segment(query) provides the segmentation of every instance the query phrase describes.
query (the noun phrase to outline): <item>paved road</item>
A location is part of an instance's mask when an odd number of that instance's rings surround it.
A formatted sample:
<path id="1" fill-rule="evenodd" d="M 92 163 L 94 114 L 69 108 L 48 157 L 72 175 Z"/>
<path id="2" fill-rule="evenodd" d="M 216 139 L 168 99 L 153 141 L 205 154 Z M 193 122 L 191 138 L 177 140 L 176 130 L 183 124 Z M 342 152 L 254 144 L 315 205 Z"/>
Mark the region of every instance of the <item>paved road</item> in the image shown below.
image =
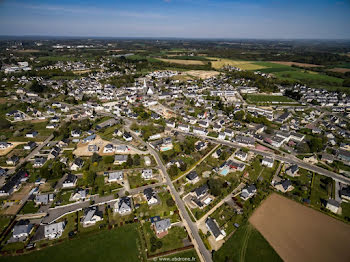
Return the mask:
<path id="1" fill-rule="evenodd" d="M 199 235 L 198 230 L 196 226 L 192 221 L 189 215 L 188 214 L 184 204 L 181 199 L 178 193 L 173 185 L 171 180 L 164 165 L 159 157 L 158 153 L 151 147 L 147 145 L 149 150 L 154 156 L 164 175 L 166 180 L 166 182 L 170 189 L 172 195 L 174 196 L 176 204 L 178 207 L 184 223 L 193 241 L 195 247 L 200 255 L 201 260 L 205 262 L 211 262 L 212 260 L 211 254 L 209 252 L 206 248 L 202 240 Z"/>
<path id="2" fill-rule="evenodd" d="M 27 161 L 32 158 L 49 142 L 54 138 L 54 135 L 52 133 L 44 142 L 40 144 L 24 158 L 20 160 L 16 167 L 20 166 Z M 8 170 L 8 174 L 13 174 L 15 172 L 16 168 L 15 168 Z"/>
<path id="3" fill-rule="evenodd" d="M 346 184 L 350 185 L 350 177 L 346 177 L 328 170 L 322 168 L 314 165 L 309 164 L 299 159 L 292 155 L 287 154 L 287 156 L 277 155 L 272 152 L 258 150 L 254 148 L 250 148 L 250 151 L 260 155 L 274 158 L 276 160 L 293 164 L 297 164 L 300 167 L 305 169 L 325 176 L 330 177 L 336 181 Z M 177 131 L 187 135 L 196 136 L 202 139 L 229 146 L 234 147 L 242 148 L 244 146 L 235 142 L 228 141 L 206 136 L 201 136 L 191 133 L 184 132 L 178 129 Z"/>
<path id="4" fill-rule="evenodd" d="M 42 222 L 44 224 L 48 224 L 52 223 L 59 218 L 64 215 L 68 213 L 74 212 L 90 206 L 91 205 L 89 200 L 83 202 L 79 202 L 72 204 L 59 207 L 53 208 L 48 209 L 47 214 L 48 212 L 48 216 L 45 217 Z M 99 204 L 103 204 L 109 202 L 113 204 L 113 201 L 117 201 L 114 199 L 114 195 L 110 195 L 108 196 L 102 196 L 104 197 L 96 196 L 92 196 L 91 199 L 95 201 L 95 205 Z"/>

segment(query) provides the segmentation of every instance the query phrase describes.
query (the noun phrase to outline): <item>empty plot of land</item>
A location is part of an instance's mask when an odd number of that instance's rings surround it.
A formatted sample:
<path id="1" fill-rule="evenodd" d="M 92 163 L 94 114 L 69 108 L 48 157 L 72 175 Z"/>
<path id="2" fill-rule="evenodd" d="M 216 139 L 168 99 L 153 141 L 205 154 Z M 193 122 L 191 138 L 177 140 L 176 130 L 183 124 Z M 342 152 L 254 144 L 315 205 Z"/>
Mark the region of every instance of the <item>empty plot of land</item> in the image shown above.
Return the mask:
<path id="1" fill-rule="evenodd" d="M 223 58 L 210 57 L 207 57 L 207 58 L 212 60 L 211 63 L 213 68 L 218 69 L 220 69 L 225 66 L 232 66 L 240 68 L 244 70 L 257 70 L 265 68 L 265 66 L 259 65 L 254 63 L 256 62 L 252 61 L 235 60 Z"/>
<path id="2" fill-rule="evenodd" d="M 284 197 L 277 194 L 272 194 L 263 203 L 251 216 L 250 221 L 261 233 L 281 257 L 285 261 L 350 261 L 349 242 L 350 244 L 350 226 L 342 222 Z"/>
<path id="3" fill-rule="evenodd" d="M 314 64 L 302 63 L 298 62 L 282 61 L 270 61 L 273 63 L 284 65 L 291 66 L 293 65 L 303 67 L 324 67 L 321 65 Z"/>
<path id="4" fill-rule="evenodd" d="M 329 71 L 343 73 L 350 72 L 350 68 L 333 68 L 328 70 Z"/>
<path id="5" fill-rule="evenodd" d="M 206 79 L 211 77 L 219 75 L 220 73 L 216 71 L 212 71 L 196 70 L 190 70 L 185 72 L 187 75 L 202 79 Z"/>
<path id="6" fill-rule="evenodd" d="M 21 144 L 25 144 L 25 142 L 11 142 L 12 146 L 9 147 L 5 149 L 1 149 L 0 152 L 0 156 L 2 156 L 6 155 L 19 145 Z"/>
<path id="7" fill-rule="evenodd" d="M 207 64 L 203 61 L 197 60 L 187 60 L 175 59 L 171 59 L 157 58 L 158 60 L 169 63 L 173 63 L 187 65 L 204 65 Z"/>

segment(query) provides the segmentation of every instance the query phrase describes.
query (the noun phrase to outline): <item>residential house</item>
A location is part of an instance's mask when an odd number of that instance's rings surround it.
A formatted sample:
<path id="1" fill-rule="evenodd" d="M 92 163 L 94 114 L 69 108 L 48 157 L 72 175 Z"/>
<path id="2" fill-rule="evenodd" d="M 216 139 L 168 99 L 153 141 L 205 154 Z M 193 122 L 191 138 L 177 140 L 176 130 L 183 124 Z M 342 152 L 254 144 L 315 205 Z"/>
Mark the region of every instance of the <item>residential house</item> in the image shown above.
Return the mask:
<path id="1" fill-rule="evenodd" d="M 146 156 L 144 158 L 144 162 L 146 166 L 150 166 L 151 165 L 151 161 L 150 157 Z"/>
<path id="2" fill-rule="evenodd" d="M 141 177 L 146 180 L 152 179 L 153 177 L 153 173 L 152 169 L 146 169 L 142 170 L 142 172 Z"/>
<path id="3" fill-rule="evenodd" d="M 31 138 L 36 138 L 34 137 L 38 136 L 38 132 L 36 131 L 31 131 L 27 133 L 26 132 L 26 137 Z"/>
<path id="4" fill-rule="evenodd" d="M 164 236 L 168 233 L 168 231 L 171 227 L 171 223 L 170 219 L 164 219 L 155 221 L 153 218 L 152 223 L 152 224 L 156 233 L 157 237 L 160 238 Z"/>
<path id="5" fill-rule="evenodd" d="M 77 181 L 77 177 L 76 176 L 72 174 L 68 174 L 66 178 L 63 182 L 62 187 L 65 188 L 75 187 Z"/>
<path id="6" fill-rule="evenodd" d="M 25 182 L 28 178 L 28 173 L 24 171 L 19 171 L 9 179 L 6 182 L 0 189 L 0 196 L 7 196 L 11 194 L 13 193 L 11 192 L 17 191 L 20 187 L 22 182 Z"/>
<path id="7" fill-rule="evenodd" d="M 31 150 L 35 148 L 37 144 L 34 142 L 33 141 L 29 141 L 25 146 L 24 144 L 24 149 L 27 150 Z"/>
<path id="8" fill-rule="evenodd" d="M 19 157 L 15 155 L 13 155 L 7 159 L 6 162 L 7 165 L 11 165 L 15 166 L 19 161 Z"/>
<path id="9" fill-rule="evenodd" d="M 215 220 L 210 217 L 208 217 L 205 222 L 206 226 L 216 241 L 222 240 L 226 235 L 225 231 L 220 229 L 217 224 Z"/>
<path id="10" fill-rule="evenodd" d="M 269 157 L 264 157 L 262 160 L 262 165 L 266 166 L 267 167 L 272 168 L 274 164 L 274 159 Z"/>
<path id="11" fill-rule="evenodd" d="M 274 183 L 273 181 L 273 186 L 278 190 L 284 193 L 291 191 L 294 189 L 290 180 L 282 180 L 282 181 Z"/>
<path id="12" fill-rule="evenodd" d="M 98 222 L 103 220 L 103 215 L 102 211 L 100 211 L 99 212 L 98 207 L 94 206 L 93 207 L 89 207 L 84 209 L 84 215 L 82 221 L 83 226 L 89 226 L 94 225 Z"/>
<path id="13" fill-rule="evenodd" d="M 108 173 L 108 182 L 110 183 L 114 182 L 121 181 L 125 178 L 124 177 L 123 171 L 115 171 L 117 172 L 112 172 Z"/>
<path id="14" fill-rule="evenodd" d="M 46 205 L 54 200 L 55 195 L 53 193 L 50 193 L 46 194 L 36 195 L 35 199 L 34 200 L 35 204 L 38 205 Z"/>
<path id="15" fill-rule="evenodd" d="M 337 214 L 339 212 L 340 204 L 337 200 L 333 199 L 330 199 L 327 201 L 326 208 L 332 212 Z"/>
<path id="16" fill-rule="evenodd" d="M 55 239 L 61 237 L 66 225 L 65 222 L 57 222 L 59 223 L 55 223 L 47 225 L 44 226 L 44 234 L 45 238 L 51 239 Z"/>
<path id="17" fill-rule="evenodd" d="M 154 188 L 145 188 L 143 192 L 148 204 L 149 205 L 153 205 L 158 203 L 158 199 L 156 193 L 153 189 Z"/>
<path id="18" fill-rule="evenodd" d="M 246 160 L 248 156 L 249 155 L 245 152 L 241 150 L 239 150 L 235 153 L 235 157 L 236 157 L 242 161 L 246 161 Z"/>
<path id="19" fill-rule="evenodd" d="M 79 158 L 75 158 L 70 168 L 73 171 L 77 171 L 83 167 L 84 163 L 84 162 L 81 158 L 77 157 Z"/>
<path id="20" fill-rule="evenodd" d="M 29 236 L 33 229 L 33 224 L 30 223 L 29 220 L 21 220 L 14 226 L 13 230 L 12 237 L 9 242 L 16 242 L 23 241 Z"/>
<path id="21" fill-rule="evenodd" d="M 256 194 L 257 190 L 255 186 L 256 185 L 250 185 L 246 187 L 242 190 L 240 197 L 245 201 L 252 197 Z"/>
<path id="22" fill-rule="evenodd" d="M 116 165 L 120 165 L 127 162 L 127 160 L 128 156 L 126 155 L 115 155 L 114 160 L 114 164 Z"/>
<path id="23" fill-rule="evenodd" d="M 114 153 L 115 149 L 113 144 L 107 144 L 103 149 L 103 153 Z"/>
<path id="24" fill-rule="evenodd" d="M 216 150 L 212 155 L 212 157 L 218 159 L 222 154 L 222 148 L 221 150 L 220 148 Z"/>
<path id="25" fill-rule="evenodd" d="M 298 172 L 299 168 L 298 165 L 294 164 L 296 165 L 292 165 L 286 169 L 286 174 L 289 176 L 294 177 L 298 176 Z"/>
<path id="26" fill-rule="evenodd" d="M 199 179 L 198 175 L 196 171 L 192 171 L 186 175 L 186 179 L 189 183 L 194 184 L 198 182 L 199 180 Z"/>
<path id="27" fill-rule="evenodd" d="M 83 200 L 83 201 L 87 198 L 88 192 L 88 190 L 86 189 L 78 189 L 73 193 L 72 194 L 70 198 L 71 201 L 78 201 Z"/>
<path id="28" fill-rule="evenodd" d="M 125 197 L 121 197 L 114 205 L 114 212 L 116 212 L 122 215 L 129 214 L 132 212 L 132 199 L 130 197 L 126 196 Z"/>
<path id="29" fill-rule="evenodd" d="M 129 142 L 132 141 L 133 138 L 132 137 L 130 133 L 126 132 L 124 132 L 123 137 L 125 140 Z"/>

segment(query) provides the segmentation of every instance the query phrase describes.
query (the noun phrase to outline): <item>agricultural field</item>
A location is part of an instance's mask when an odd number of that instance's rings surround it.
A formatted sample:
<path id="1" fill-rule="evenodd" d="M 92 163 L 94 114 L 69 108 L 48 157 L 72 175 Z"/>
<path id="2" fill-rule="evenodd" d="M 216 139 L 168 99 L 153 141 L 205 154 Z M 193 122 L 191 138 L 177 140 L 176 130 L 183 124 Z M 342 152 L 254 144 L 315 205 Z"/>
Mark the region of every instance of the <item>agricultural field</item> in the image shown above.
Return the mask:
<path id="1" fill-rule="evenodd" d="M 272 262 L 283 261 L 279 256 L 265 239 L 251 224 L 246 224 L 239 227 L 234 233 L 232 237 L 228 239 L 225 243 L 218 251 L 214 253 L 213 260 L 215 262 L 237 261 L 244 262 L 257 261 L 258 257 L 258 261 L 265 262 Z"/>
<path id="2" fill-rule="evenodd" d="M 309 68 L 316 67 L 324 67 L 321 65 L 312 64 L 296 62 L 284 61 L 271 61 L 271 63 L 279 64 L 284 65 L 291 66 L 293 65 L 301 67 L 311 67 Z"/>
<path id="3" fill-rule="evenodd" d="M 276 96 L 257 94 L 258 95 L 252 94 L 247 94 L 245 97 L 247 102 L 250 103 L 256 104 L 257 103 L 298 103 L 298 102 L 288 97 L 284 96 Z"/>
<path id="4" fill-rule="evenodd" d="M 141 261 L 143 255 L 141 250 L 139 233 L 138 230 L 138 224 L 134 224 L 132 225 L 127 225 L 111 230 L 107 230 L 94 234 L 89 235 L 89 237 L 78 237 L 72 240 L 66 241 L 61 244 L 30 253 L 25 255 L 8 257 L 2 257 L 0 261 L 32 262 L 30 261 L 36 262 L 47 261 L 47 257 L 53 262 L 58 262 L 71 260 L 80 261 L 118 261 L 122 262 L 126 261 L 135 262 Z"/>
<path id="5" fill-rule="evenodd" d="M 163 61 L 163 62 L 179 64 L 184 65 L 203 65 L 207 64 L 206 62 L 199 60 L 195 60 L 179 59 L 169 59 L 161 58 L 157 58 L 157 60 Z"/>
<path id="6" fill-rule="evenodd" d="M 284 197 L 278 194 L 272 194 L 258 207 L 249 220 L 252 225 L 260 232 L 276 251 L 284 261 L 330 261 L 334 260 L 341 261 L 350 261 L 350 256 L 348 249 L 348 244 L 350 240 L 350 225 L 344 223 L 312 209 Z"/>
<path id="7" fill-rule="evenodd" d="M 253 61 L 235 60 L 223 58 L 210 57 L 206 57 L 211 60 L 212 67 L 216 69 L 220 69 L 223 67 L 228 65 L 240 68 L 244 70 L 259 70 L 265 68 L 265 66 L 261 65 L 258 64 Z"/>

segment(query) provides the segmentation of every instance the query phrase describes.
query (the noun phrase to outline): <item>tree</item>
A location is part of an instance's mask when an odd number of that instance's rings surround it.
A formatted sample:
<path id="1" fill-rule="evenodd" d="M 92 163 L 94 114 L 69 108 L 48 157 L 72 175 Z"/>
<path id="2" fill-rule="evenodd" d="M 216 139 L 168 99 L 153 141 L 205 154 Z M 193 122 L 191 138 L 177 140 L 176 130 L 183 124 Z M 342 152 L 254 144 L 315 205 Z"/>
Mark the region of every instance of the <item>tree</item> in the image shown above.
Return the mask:
<path id="1" fill-rule="evenodd" d="M 243 110 L 239 110 L 241 111 L 236 112 L 234 116 L 236 120 L 241 121 L 244 119 L 245 114 Z"/>
<path id="2" fill-rule="evenodd" d="M 177 166 L 175 165 L 171 165 L 171 167 L 169 169 L 169 175 L 172 177 L 176 177 L 178 173 L 178 171 L 179 171 Z"/>
<path id="3" fill-rule="evenodd" d="M 171 207 L 175 206 L 175 202 L 171 197 L 167 199 L 166 202 L 167 206 Z"/>
<path id="4" fill-rule="evenodd" d="M 141 158 L 140 155 L 136 154 L 137 155 L 134 155 L 133 163 L 135 166 L 139 166 L 141 162 Z"/>
<path id="5" fill-rule="evenodd" d="M 179 143 L 175 143 L 174 146 L 174 150 L 177 154 L 178 153 L 182 152 L 181 145 Z"/>
<path id="6" fill-rule="evenodd" d="M 99 162 L 101 158 L 96 152 L 94 152 L 91 158 L 91 161 L 92 163 Z"/>
<path id="7" fill-rule="evenodd" d="M 114 162 L 114 157 L 112 156 L 106 156 L 105 158 L 104 156 L 103 162 L 106 164 L 110 164 Z"/>
<path id="8" fill-rule="evenodd" d="M 6 119 L 2 117 L 0 119 L 0 129 L 6 129 L 10 127 L 11 125 L 11 123 Z"/>
<path id="9" fill-rule="evenodd" d="M 33 82 L 32 80 L 32 83 L 30 87 L 30 90 L 37 93 L 41 93 L 43 92 L 45 87 L 44 86 L 39 84 L 38 81 L 34 80 Z"/>
<path id="10" fill-rule="evenodd" d="M 126 163 L 128 167 L 131 167 L 133 164 L 133 159 L 131 155 L 129 154 L 127 158 L 127 162 Z"/>
<path id="11" fill-rule="evenodd" d="M 92 171 L 84 171 L 83 174 L 83 178 L 85 182 L 86 185 L 93 186 L 95 181 L 96 175 L 96 173 Z"/>
<path id="12" fill-rule="evenodd" d="M 221 193 L 222 186 L 222 182 L 218 179 L 210 178 L 208 182 L 208 184 L 211 194 L 215 196 L 219 196 Z"/>
<path id="13" fill-rule="evenodd" d="M 53 177 L 58 178 L 62 177 L 64 173 L 64 164 L 60 162 L 57 161 L 53 163 L 52 168 L 52 173 Z"/>

